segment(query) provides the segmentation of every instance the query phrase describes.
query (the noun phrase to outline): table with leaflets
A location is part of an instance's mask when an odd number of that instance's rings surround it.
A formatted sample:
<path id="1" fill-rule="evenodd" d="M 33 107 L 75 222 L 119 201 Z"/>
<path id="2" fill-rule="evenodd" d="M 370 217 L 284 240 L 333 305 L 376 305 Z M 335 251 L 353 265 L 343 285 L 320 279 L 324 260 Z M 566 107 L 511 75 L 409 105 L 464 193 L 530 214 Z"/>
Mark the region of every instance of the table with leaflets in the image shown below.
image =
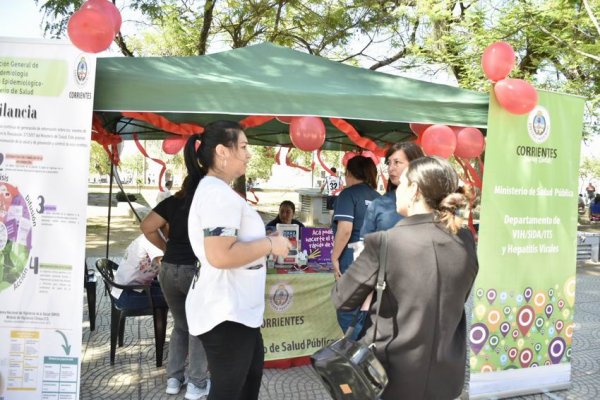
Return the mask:
<path id="1" fill-rule="evenodd" d="M 308 257 L 306 265 L 290 264 L 276 264 L 268 269 L 265 293 L 265 309 L 263 323 L 261 330 L 264 342 L 265 368 L 286 368 L 310 363 L 309 356 L 326 345 L 340 338 L 342 333 L 337 322 L 336 313 L 330 298 L 330 294 L 334 281 L 330 259 L 332 240 L 331 228 L 302 228 L 301 249 Z"/>

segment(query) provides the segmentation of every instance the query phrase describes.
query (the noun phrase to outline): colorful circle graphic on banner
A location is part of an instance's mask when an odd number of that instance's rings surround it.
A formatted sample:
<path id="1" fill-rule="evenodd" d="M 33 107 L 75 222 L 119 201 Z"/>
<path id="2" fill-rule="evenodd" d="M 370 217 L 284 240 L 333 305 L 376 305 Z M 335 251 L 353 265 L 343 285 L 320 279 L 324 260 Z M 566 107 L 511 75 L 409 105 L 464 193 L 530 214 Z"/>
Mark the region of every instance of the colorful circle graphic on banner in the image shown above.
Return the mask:
<path id="1" fill-rule="evenodd" d="M 0 291 L 10 287 L 19 277 L 27 265 L 31 249 L 32 231 L 32 226 L 30 214 L 25 200 L 16 187 L 8 183 L 0 181 Z"/>
<path id="2" fill-rule="evenodd" d="M 489 331 L 486 325 L 482 323 L 478 323 L 472 325 L 470 332 L 470 336 L 469 338 L 472 350 L 475 354 L 479 353 L 487 340 L 489 335 Z"/>

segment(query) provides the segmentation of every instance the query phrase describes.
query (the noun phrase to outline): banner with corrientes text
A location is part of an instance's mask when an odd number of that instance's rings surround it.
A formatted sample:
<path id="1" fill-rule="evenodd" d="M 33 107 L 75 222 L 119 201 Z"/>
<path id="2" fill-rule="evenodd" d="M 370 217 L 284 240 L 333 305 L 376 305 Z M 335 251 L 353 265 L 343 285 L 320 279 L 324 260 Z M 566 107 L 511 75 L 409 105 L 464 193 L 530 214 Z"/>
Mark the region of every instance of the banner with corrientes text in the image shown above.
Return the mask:
<path id="1" fill-rule="evenodd" d="M 66 41 L 0 38 L 0 400 L 50 399 L 79 400 L 82 332 L 82 312 L 86 227 L 87 185 L 96 60 L 94 55 L 83 53 Z"/>
<path id="2" fill-rule="evenodd" d="M 471 354 L 470 398 L 498 398 L 565 388 L 569 386 L 574 322 L 573 315 L 575 296 L 578 173 L 584 102 L 582 98 L 547 92 L 539 92 L 538 105 L 527 115 L 512 115 L 500 107 L 493 95 L 490 100 L 478 248 L 480 271 L 473 288 L 473 310 L 469 338 Z"/>
<path id="3" fill-rule="evenodd" d="M 310 355 L 341 337 L 342 333 L 337 322 L 336 313 L 330 298 L 331 289 L 334 283 L 334 277 L 332 273 L 305 273 L 300 274 L 283 274 L 267 275 L 265 295 L 265 308 L 263 324 L 261 328 L 265 349 L 265 360 L 277 360 Z"/>

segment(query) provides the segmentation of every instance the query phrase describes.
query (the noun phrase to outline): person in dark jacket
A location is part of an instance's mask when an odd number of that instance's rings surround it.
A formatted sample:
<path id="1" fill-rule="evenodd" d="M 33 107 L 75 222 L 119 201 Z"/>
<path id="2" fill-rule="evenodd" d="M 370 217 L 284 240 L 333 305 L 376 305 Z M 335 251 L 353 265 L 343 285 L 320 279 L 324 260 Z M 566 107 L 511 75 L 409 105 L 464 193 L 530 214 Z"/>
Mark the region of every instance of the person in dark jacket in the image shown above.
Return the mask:
<path id="1" fill-rule="evenodd" d="M 295 214 L 295 207 L 294 203 L 288 200 L 284 200 L 279 206 L 278 216 L 274 219 L 267 223 L 265 227 L 268 234 L 274 232 L 278 223 L 281 224 L 295 224 L 299 226 L 299 228 L 305 228 L 304 224 L 298 220 L 294 218 Z"/>
<path id="2" fill-rule="evenodd" d="M 462 227 L 462 219 L 458 216 L 468 203 L 465 195 L 458 193 L 458 176 L 448 161 L 435 157 L 425 157 L 413 161 L 403 173 L 397 191 L 397 210 L 405 217 L 388 231 L 373 233 L 365 236 L 365 250 L 336 283 L 332 291 L 332 299 L 337 309 L 350 310 L 361 305 L 375 287 L 379 265 L 379 249 L 383 236 L 387 234 L 386 275 L 387 286 L 380 299 L 374 297 L 369 310 L 371 326 L 361 340 L 368 345 L 373 339 L 373 326 L 377 303 L 382 302 L 375 342 L 377 357 L 385 367 L 390 381 L 382 399 L 456 399 L 460 394 L 464 384 L 466 356 L 466 320 L 464 306 L 478 271 L 478 263 L 473 235 Z"/>

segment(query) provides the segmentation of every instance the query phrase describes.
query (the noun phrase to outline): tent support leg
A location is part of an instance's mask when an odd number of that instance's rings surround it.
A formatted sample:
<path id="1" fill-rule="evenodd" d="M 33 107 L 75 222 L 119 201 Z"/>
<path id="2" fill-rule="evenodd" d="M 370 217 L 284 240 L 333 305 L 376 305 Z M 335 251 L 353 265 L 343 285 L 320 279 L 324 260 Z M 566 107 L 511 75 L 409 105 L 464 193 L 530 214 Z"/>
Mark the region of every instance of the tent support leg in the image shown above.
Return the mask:
<path id="1" fill-rule="evenodd" d="M 108 260 L 109 256 L 109 250 L 110 230 L 111 216 L 112 198 L 113 176 L 113 170 L 114 166 L 111 160 L 111 168 L 109 181 L 109 185 L 108 208 L 108 216 L 106 242 L 106 257 Z"/>

